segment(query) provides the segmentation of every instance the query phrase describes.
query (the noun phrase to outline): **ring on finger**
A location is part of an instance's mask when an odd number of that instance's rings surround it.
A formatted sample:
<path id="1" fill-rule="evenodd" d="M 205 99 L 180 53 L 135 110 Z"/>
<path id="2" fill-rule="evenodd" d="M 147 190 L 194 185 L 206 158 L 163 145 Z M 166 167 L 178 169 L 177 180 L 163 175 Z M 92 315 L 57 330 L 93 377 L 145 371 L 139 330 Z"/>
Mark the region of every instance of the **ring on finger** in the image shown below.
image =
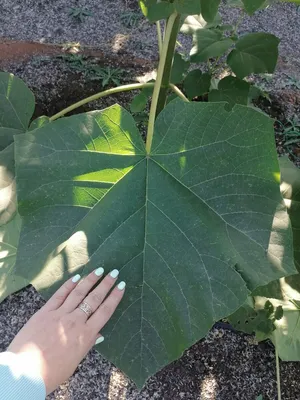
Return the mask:
<path id="1" fill-rule="evenodd" d="M 93 314 L 93 311 L 90 305 L 85 301 L 84 301 L 79 304 L 78 308 L 86 314 L 88 318 Z"/>

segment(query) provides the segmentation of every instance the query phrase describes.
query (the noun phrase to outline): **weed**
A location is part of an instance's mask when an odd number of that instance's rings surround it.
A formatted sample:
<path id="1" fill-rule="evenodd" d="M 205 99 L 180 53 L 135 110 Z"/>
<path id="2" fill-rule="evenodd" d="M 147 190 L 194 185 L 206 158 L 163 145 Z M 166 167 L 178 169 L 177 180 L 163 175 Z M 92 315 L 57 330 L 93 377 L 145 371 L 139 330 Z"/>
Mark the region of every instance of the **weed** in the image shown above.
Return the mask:
<path id="1" fill-rule="evenodd" d="M 92 14 L 89 10 L 81 8 L 72 7 L 69 12 L 69 15 L 73 18 L 79 22 L 84 22 L 85 17 L 92 16 Z"/>
<path id="2" fill-rule="evenodd" d="M 60 58 L 67 64 L 69 68 L 84 75 L 84 77 L 90 80 L 101 81 L 103 87 L 113 84 L 116 85 L 120 85 L 124 71 L 120 68 L 102 67 L 90 61 L 86 57 L 81 54 L 67 54 L 65 55 L 57 56 Z"/>
<path id="3" fill-rule="evenodd" d="M 140 13 L 132 11 L 128 11 L 123 13 L 120 18 L 123 25 L 127 28 L 136 28 L 142 18 L 142 16 Z"/>
<path id="4" fill-rule="evenodd" d="M 122 77 L 124 71 L 121 69 L 117 68 L 105 67 L 94 66 L 92 67 L 91 68 L 90 75 L 90 79 L 93 80 L 97 80 L 102 82 L 102 87 L 108 86 L 110 84 L 120 85 L 120 81 Z"/>
<path id="5" fill-rule="evenodd" d="M 300 141 L 300 120 L 296 118 L 294 118 L 290 120 L 285 124 L 283 124 L 279 121 L 278 121 L 282 131 L 282 135 L 284 136 L 286 141 L 285 141 L 284 145 L 285 147 L 289 147 L 291 145 L 298 144 Z"/>

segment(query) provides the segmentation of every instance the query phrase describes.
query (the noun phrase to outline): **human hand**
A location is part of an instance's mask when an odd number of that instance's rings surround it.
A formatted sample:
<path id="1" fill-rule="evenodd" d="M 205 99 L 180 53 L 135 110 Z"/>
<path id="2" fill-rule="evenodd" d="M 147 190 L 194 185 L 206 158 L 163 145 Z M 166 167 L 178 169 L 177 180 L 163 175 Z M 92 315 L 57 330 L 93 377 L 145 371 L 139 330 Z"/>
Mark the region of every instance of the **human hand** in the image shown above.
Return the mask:
<path id="1" fill-rule="evenodd" d="M 60 384 L 71 376 L 80 362 L 94 345 L 105 339 L 98 333 L 111 317 L 122 298 L 124 293 L 125 283 L 121 282 L 108 294 L 116 282 L 118 271 L 114 270 L 102 280 L 94 290 L 90 291 L 104 273 L 103 268 L 98 268 L 87 276 L 81 283 L 79 274 L 65 282 L 46 304 L 31 318 L 15 337 L 7 350 L 18 355 L 20 362 L 43 378 L 47 394 L 51 393 Z M 85 311 L 77 307 L 83 303 L 87 304 Z"/>

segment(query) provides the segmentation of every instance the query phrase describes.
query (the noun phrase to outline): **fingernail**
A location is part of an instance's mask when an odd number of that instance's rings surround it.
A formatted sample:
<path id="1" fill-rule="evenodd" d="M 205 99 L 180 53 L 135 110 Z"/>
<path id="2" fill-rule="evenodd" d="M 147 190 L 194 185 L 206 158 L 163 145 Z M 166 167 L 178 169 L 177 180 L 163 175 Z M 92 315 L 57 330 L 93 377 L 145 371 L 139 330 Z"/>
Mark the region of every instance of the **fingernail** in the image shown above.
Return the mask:
<path id="1" fill-rule="evenodd" d="M 122 291 L 123 289 L 124 291 L 124 289 L 126 285 L 127 284 L 123 281 L 121 282 L 117 285 L 117 288 Z"/>
<path id="2" fill-rule="evenodd" d="M 95 275 L 99 277 L 100 276 L 104 273 L 104 269 L 101 267 L 98 268 L 94 271 Z"/>
<path id="3" fill-rule="evenodd" d="M 78 282 L 81 278 L 82 277 L 78 274 L 76 275 L 72 278 L 72 282 L 74 283 Z"/>
<path id="4" fill-rule="evenodd" d="M 110 276 L 115 279 L 119 275 L 119 271 L 116 269 L 114 269 L 114 270 L 110 272 Z"/>
<path id="5" fill-rule="evenodd" d="M 102 343 L 104 341 L 104 337 L 102 336 L 100 337 L 96 340 L 95 345 Z"/>

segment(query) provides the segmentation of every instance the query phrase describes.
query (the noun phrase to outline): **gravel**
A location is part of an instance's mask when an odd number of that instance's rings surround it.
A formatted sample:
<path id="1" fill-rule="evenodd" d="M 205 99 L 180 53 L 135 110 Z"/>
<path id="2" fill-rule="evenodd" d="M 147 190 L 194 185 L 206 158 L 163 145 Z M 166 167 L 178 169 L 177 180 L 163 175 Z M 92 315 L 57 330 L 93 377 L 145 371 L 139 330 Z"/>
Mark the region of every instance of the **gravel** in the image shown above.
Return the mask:
<path id="1" fill-rule="evenodd" d="M 48 396 L 46 400 L 146 400 L 150 399 L 167 400 L 255 400 L 258 395 L 262 394 L 264 400 L 276 400 L 276 382 L 274 349 L 268 342 L 257 344 L 253 337 L 217 327 L 211 330 L 207 336 L 184 353 L 183 357 L 165 368 L 149 380 L 141 392 L 137 390 L 133 382 L 128 379 L 123 373 L 93 349 L 79 366 L 73 376 L 52 394 Z M 7 298 L 0 306 L 0 351 L 4 351 L 13 338 L 30 317 L 45 303 L 33 287 L 27 287 L 18 293 Z M 300 363 L 281 363 L 282 400 L 300 400 L 300 388 L 299 381 Z"/>
<path id="2" fill-rule="evenodd" d="M 1 0 L 0 7 L 0 37 L 21 40 L 60 44 L 78 42 L 84 46 L 93 46 L 105 51 L 117 54 L 128 53 L 135 57 L 156 59 L 158 54 L 155 25 L 147 23 L 144 18 L 138 19 L 136 25 L 132 28 L 127 25 L 124 19 L 130 12 L 132 16 L 143 17 L 137 6 L 137 1 L 119 0 L 68 0 Z M 269 32 L 278 36 L 281 40 L 280 50 L 282 55 L 297 60 L 300 55 L 300 43 L 299 39 L 300 23 L 300 16 L 296 4 L 279 3 L 271 5 L 267 10 L 259 11 L 252 17 L 246 17 L 240 27 L 238 32 L 243 33 L 255 31 Z M 238 19 L 239 11 L 234 8 L 223 7 L 221 11 L 225 23 L 232 23 Z M 86 16 L 81 23 L 69 14 L 72 7 L 90 11 L 91 16 Z M 181 35 L 178 40 L 187 52 L 190 47 L 190 38 L 185 36 Z"/>

